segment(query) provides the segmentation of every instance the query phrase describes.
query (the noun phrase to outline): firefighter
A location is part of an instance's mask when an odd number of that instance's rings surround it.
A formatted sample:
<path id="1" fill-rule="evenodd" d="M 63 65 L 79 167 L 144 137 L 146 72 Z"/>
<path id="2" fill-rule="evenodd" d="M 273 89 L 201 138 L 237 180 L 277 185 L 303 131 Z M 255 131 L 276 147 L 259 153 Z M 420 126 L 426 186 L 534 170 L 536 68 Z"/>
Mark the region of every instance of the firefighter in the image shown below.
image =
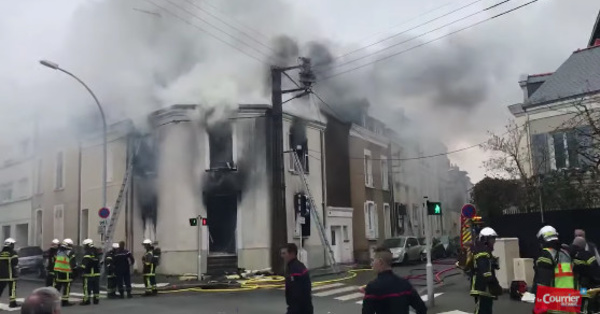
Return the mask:
<path id="1" fill-rule="evenodd" d="M 56 255 L 60 241 L 57 239 L 52 240 L 50 248 L 44 253 L 45 262 L 46 274 L 45 284 L 47 287 L 54 286 L 54 281 L 55 277 L 54 270 L 54 266 Z"/>
<path id="2" fill-rule="evenodd" d="M 475 313 L 480 314 L 491 314 L 493 311 L 493 302 L 502 291 L 495 273 L 496 270 L 499 269 L 497 260 L 492 254 L 495 240 L 498 236 L 496 232 L 491 228 L 485 227 L 479 233 L 476 241 L 473 246 L 473 274 L 470 295 L 475 298 L 476 308 Z"/>
<path id="3" fill-rule="evenodd" d="M 308 270 L 303 263 L 298 260 L 297 257 L 298 248 L 295 244 L 291 243 L 281 250 L 281 255 L 286 265 L 285 286 L 285 292 L 288 314 L 313 314 L 313 309 L 311 291 L 311 282 Z"/>
<path id="4" fill-rule="evenodd" d="M 11 238 L 7 238 L 4 242 L 4 246 L 0 254 L 0 297 L 5 289 L 8 285 L 9 291 L 9 307 L 12 308 L 18 307 L 16 300 L 16 279 L 18 275 L 18 257 L 17 253 L 14 248 L 16 241 Z"/>
<path id="5" fill-rule="evenodd" d="M 108 298 L 116 298 L 116 290 L 117 282 L 116 278 L 115 269 L 114 257 L 116 253 L 119 248 L 119 243 L 113 243 L 112 248 L 106 255 L 104 263 L 107 275 L 107 294 Z"/>
<path id="6" fill-rule="evenodd" d="M 69 306 L 73 305 L 69 301 L 70 289 L 74 274 L 74 270 L 76 270 L 76 259 L 72 250 L 73 246 L 73 241 L 68 238 L 63 240 L 58 249 L 55 261 L 54 269 L 55 277 L 55 288 L 60 292 L 62 289 L 62 306 Z"/>
<path id="7" fill-rule="evenodd" d="M 90 297 L 92 297 L 94 305 L 99 303 L 99 296 L 100 262 L 100 257 L 96 248 L 94 247 L 93 240 L 89 239 L 83 240 L 84 254 L 81 264 L 81 268 L 83 272 L 83 289 L 84 295 L 82 305 L 90 305 Z"/>
<path id="8" fill-rule="evenodd" d="M 115 252 L 113 256 L 113 261 L 115 269 L 116 283 L 120 296 L 119 296 L 122 300 L 124 297 L 124 286 L 127 293 L 127 298 L 132 298 L 131 289 L 131 273 L 130 269 L 134 262 L 134 259 L 132 255 L 129 251 L 125 249 L 125 244 L 122 240 L 118 246 L 118 248 Z"/>
<path id="9" fill-rule="evenodd" d="M 558 238 L 558 234 L 555 228 L 551 226 L 545 226 L 537 232 L 537 237 L 540 242 L 542 247 L 542 251 L 540 255 L 537 259 L 534 266 L 534 282 L 532 292 L 536 294 L 538 285 L 560 288 L 575 289 L 575 282 L 572 267 L 572 260 L 569 252 L 562 248 Z M 555 313 L 565 313 L 559 311 Z"/>
<path id="10" fill-rule="evenodd" d="M 596 259 L 595 252 L 586 249 L 587 244 L 585 239 L 582 237 L 576 237 L 571 247 L 571 255 L 573 259 L 573 271 L 575 275 L 576 283 L 582 294 L 582 302 L 581 313 L 586 314 L 596 312 L 598 308 L 594 297 L 587 293 L 587 290 L 599 287 L 600 285 L 600 267 Z"/>
<path id="11" fill-rule="evenodd" d="M 151 240 L 145 239 L 142 243 L 146 251 L 142 258 L 143 266 L 143 272 L 145 288 L 145 292 L 144 296 L 148 296 L 157 295 L 156 276 L 156 258 L 154 255 L 154 248 Z"/>
<path id="12" fill-rule="evenodd" d="M 388 313 L 392 314 L 415 313 L 409 311 L 411 306 L 417 314 L 427 314 L 427 308 L 420 296 L 410 283 L 409 281 L 394 274 L 392 267 L 393 256 L 389 249 L 383 248 L 379 248 L 375 250 L 375 256 L 372 263 L 373 270 L 377 272 L 377 278 L 369 283 L 364 289 L 364 296 L 362 314 L 384 314 Z"/>

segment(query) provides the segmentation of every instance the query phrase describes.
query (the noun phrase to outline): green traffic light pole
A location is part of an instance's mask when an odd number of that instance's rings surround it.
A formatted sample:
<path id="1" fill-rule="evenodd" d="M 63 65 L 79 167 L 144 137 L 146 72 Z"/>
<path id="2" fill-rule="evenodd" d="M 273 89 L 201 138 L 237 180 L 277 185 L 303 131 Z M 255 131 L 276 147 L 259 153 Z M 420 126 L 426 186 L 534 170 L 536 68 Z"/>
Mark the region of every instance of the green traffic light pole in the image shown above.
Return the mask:
<path id="1" fill-rule="evenodd" d="M 428 297 L 428 304 L 430 308 L 434 306 L 434 296 L 433 277 L 432 254 L 432 240 L 430 222 L 430 217 L 428 209 L 428 197 L 424 196 L 423 206 L 426 211 L 425 227 L 426 239 L 427 254 L 426 273 L 427 293 Z"/>

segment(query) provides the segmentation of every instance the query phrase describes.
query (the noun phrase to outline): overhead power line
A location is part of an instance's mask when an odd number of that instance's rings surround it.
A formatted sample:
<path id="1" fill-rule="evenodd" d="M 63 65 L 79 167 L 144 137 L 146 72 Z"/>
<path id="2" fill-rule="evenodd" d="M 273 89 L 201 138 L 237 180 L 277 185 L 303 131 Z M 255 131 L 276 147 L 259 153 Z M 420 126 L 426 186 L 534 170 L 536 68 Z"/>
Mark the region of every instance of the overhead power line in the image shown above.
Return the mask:
<path id="1" fill-rule="evenodd" d="M 270 40 L 270 37 L 261 32 L 256 29 L 249 26 L 239 21 L 232 17 L 230 17 L 231 20 L 237 23 L 240 27 L 245 28 L 251 31 L 265 40 L 268 41 Z M 205 1 L 202 1 L 202 4 L 206 5 L 212 8 L 223 15 L 225 16 L 229 15 L 227 13 L 223 12 L 223 10 L 207 1 L 203 0 Z"/>
<path id="2" fill-rule="evenodd" d="M 409 48 L 386 56 L 361 65 L 347 70 L 330 75 L 319 80 L 317 83 L 320 82 L 331 79 L 338 76 L 360 69 L 379 62 L 387 60 L 394 57 L 408 52 L 415 49 L 426 45 L 458 33 L 474 27 L 499 17 L 505 15 L 523 8 L 534 3 L 540 0 L 533 0 L 526 3 L 498 14 L 486 19 L 471 24 L 467 26 L 457 30 L 422 43 L 418 45 Z"/>
<path id="3" fill-rule="evenodd" d="M 431 23 L 440 19 L 478 3 L 485 0 L 476 0 L 458 8 L 447 13 L 417 25 L 411 28 L 384 38 L 378 41 L 365 46 L 361 47 L 339 56 L 334 59 L 340 59 L 366 49 L 375 45 L 379 44 L 397 37 L 411 31 Z"/>
<path id="4" fill-rule="evenodd" d="M 227 45 L 243 54 L 257 61 L 262 64 L 266 64 L 266 62 L 257 57 L 230 43 L 216 35 L 201 27 L 183 18 L 173 12 L 167 8 L 158 4 L 151 0 L 144 0 L 147 2 L 161 9 L 166 13 L 188 25 L 193 27 L 209 36 L 218 41 L 226 45 Z"/>
<path id="5" fill-rule="evenodd" d="M 188 9 L 176 3 L 171 0 L 164 0 L 172 5 L 187 13 L 196 19 L 201 21 L 214 29 L 231 38 L 247 47 L 268 58 L 269 55 L 253 46 L 247 43 L 239 38 L 216 26 L 211 23 L 205 19 L 195 14 Z"/>
<path id="6" fill-rule="evenodd" d="M 274 50 L 270 47 L 254 37 L 243 30 L 237 27 L 232 25 L 226 21 L 220 18 L 214 14 L 209 11 L 206 10 L 192 1 L 190 0 L 186 0 L 186 3 L 187 2 L 199 10 L 203 12 L 224 24 L 233 29 L 244 35 L 256 43 L 267 49 L 272 52 L 274 52 Z"/>
<path id="7" fill-rule="evenodd" d="M 429 34 L 440 30 L 457 23 L 465 20 L 474 16 L 478 15 L 503 4 L 513 0 L 505 0 L 468 15 L 462 17 L 452 21 L 434 29 L 428 31 L 416 36 L 412 37 L 400 42 L 383 48 L 371 53 L 365 55 L 342 63 L 330 65 L 329 69 L 340 67 L 365 59 L 383 52 L 392 48 L 406 43 L 422 37 Z M 471 3 L 474 4 L 475 2 Z"/>

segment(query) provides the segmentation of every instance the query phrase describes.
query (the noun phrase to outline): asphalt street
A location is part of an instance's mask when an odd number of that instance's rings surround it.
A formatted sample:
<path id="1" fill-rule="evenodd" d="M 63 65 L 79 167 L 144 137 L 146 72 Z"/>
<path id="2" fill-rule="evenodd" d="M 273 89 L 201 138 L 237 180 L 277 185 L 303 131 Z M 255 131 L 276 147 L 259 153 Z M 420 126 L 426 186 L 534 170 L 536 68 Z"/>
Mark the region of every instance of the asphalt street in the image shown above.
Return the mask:
<path id="1" fill-rule="evenodd" d="M 136 296 L 132 299 L 115 300 L 101 299 L 99 305 L 82 306 L 78 305 L 64 309 L 63 313 L 91 313 L 106 312 L 135 314 L 160 313 L 168 313 L 172 314 L 196 312 L 221 314 L 238 313 L 284 313 L 286 308 L 283 289 L 264 290 L 260 289 L 252 291 L 224 293 L 220 292 L 178 292 L 162 293 L 158 296 L 148 298 Z M 313 302 L 316 314 L 361 313 L 362 296 L 357 288 L 374 278 L 375 274 L 370 271 L 360 271 L 354 279 L 338 282 L 327 282 L 313 287 Z M 430 309 L 427 313 L 465 314 L 474 312 L 474 301 L 468 294 L 469 284 L 464 276 L 456 271 L 448 271 L 439 275 L 441 280 L 445 276 L 442 284 L 435 285 L 435 307 Z M 424 264 L 394 267 L 395 272 L 404 277 L 408 277 L 420 294 L 426 298 Z M 494 306 L 495 313 L 530 313 L 533 305 L 510 300 L 504 295 Z M 20 299 L 42 284 L 29 281 L 19 281 L 17 293 Z M 73 286 L 70 301 L 79 303 L 82 297 L 81 285 Z M 8 309 L 6 292 L 0 299 L 0 310 L 18 311 L 19 309 Z M 451 265 L 433 265 L 436 272 L 449 269 Z M 314 282 L 330 279 L 326 277 L 314 278 Z"/>

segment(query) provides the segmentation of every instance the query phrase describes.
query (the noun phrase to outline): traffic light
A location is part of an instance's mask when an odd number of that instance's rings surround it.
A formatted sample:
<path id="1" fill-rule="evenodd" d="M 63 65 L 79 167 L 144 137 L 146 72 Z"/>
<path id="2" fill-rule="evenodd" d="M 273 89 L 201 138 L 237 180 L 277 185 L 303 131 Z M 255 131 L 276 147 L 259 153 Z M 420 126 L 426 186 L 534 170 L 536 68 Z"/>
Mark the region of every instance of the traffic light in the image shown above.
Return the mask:
<path id="1" fill-rule="evenodd" d="M 190 218 L 189 221 L 190 226 L 197 226 L 198 224 L 198 219 L 196 218 Z"/>
<path id="2" fill-rule="evenodd" d="M 201 221 L 202 226 L 207 226 L 207 218 L 202 218 Z"/>
<path id="3" fill-rule="evenodd" d="M 433 202 L 427 201 L 427 207 L 428 215 L 442 215 L 442 211 L 441 202 Z"/>

